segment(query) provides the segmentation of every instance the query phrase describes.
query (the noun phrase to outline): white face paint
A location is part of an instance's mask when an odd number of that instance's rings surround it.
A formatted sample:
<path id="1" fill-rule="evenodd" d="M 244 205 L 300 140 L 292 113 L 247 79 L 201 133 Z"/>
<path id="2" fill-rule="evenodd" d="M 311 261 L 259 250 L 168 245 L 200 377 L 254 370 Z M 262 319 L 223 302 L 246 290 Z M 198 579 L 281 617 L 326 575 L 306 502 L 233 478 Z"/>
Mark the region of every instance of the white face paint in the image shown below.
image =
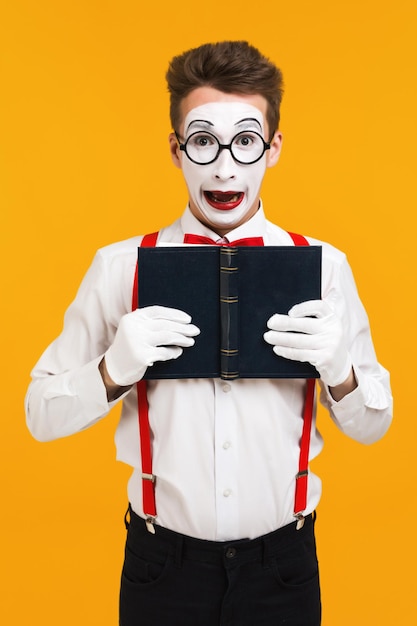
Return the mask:
<path id="1" fill-rule="evenodd" d="M 216 231 L 229 231 L 247 221 L 258 210 L 260 189 L 266 168 L 266 153 L 254 164 L 240 164 L 234 160 L 229 150 L 223 149 L 213 163 L 203 165 L 194 163 L 182 151 L 182 169 L 189 193 L 190 209 L 198 219 Z M 265 123 L 263 114 L 258 108 L 242 101 L 212 102 L 194 108 L 186 115 L 184 123 L 184 136 L 180 139 L 185 142 L 190 135 L 198 131 L 207 131 L 216 136 L 221 144 L 229 144 L 234 136 L 241 131 L 255 131 L 265 139 Z"/>

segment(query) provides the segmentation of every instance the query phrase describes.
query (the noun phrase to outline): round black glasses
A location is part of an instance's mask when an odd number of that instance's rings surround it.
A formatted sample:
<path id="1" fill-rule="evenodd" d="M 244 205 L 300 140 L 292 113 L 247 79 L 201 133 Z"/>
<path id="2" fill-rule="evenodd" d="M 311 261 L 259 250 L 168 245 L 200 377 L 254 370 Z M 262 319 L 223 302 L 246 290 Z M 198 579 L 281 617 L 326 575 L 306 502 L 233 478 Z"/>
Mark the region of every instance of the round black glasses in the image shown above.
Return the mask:
<path id="1" fill-rule="evenodd" d="M 247 165 L 255 163 L 261 159 L 266 150 L 270 149 L 270 143 L 265 142 L 262 136 L 258 133 L 254 131 L 243 131 L 235 135 L 229 144 L 221 144 L 216 136 L 206 131 L 199 131 L 190 135 L 184 143 L 181 142 L 177 133 L 175 133 L 178 141 L 180 150 L 184 151 L 189 159 L 196 164 L 204 165 L 213 163 L 218 157 L 221 151 L 225 149 L 229 150 L 234 160 L 238 163 Z"/>

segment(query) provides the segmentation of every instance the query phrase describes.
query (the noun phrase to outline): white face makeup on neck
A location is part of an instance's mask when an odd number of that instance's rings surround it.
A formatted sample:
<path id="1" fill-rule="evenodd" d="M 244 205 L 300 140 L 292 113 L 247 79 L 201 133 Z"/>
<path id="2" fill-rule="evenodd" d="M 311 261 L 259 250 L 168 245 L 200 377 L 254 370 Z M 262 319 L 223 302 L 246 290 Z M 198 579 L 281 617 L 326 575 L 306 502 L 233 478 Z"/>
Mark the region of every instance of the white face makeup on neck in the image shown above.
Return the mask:
<path id="1" fill-rule="evenodd" d="M 192 162 L 184 152 L 180 151 L 175 135 L 170 135 L 171 151 L 174 162 L 182 170 L 189 193 L 190 210 L 200 221 L 222 236 L 249 220 L 258 211 L 261 184 L 267 167 L 271 167 L 278 161 L 281 144 L 281 134 L 276 133 L 271 143 L 271 149 L 266 151 L 256 163 L 244 164 L 236 162 L 229 149 L 223 149 L 214 162 L 202 165 Z M 229 144 L 236 134 L 242 131 L 253 131 L 261 135 L 267 142 L 267 125 L 265 120 L 266 100 L 260 95 L 246 96 L 234 94 L 225 94 L 209 87 L 202 87 L 193 91 L 184 99 L 182 109 L 185 116 L 183 127 L 179 130 L 181 142 L 185 142 L 190 135 L 198 131 L 207 131 L 216 137 L 221 144 Z"/>

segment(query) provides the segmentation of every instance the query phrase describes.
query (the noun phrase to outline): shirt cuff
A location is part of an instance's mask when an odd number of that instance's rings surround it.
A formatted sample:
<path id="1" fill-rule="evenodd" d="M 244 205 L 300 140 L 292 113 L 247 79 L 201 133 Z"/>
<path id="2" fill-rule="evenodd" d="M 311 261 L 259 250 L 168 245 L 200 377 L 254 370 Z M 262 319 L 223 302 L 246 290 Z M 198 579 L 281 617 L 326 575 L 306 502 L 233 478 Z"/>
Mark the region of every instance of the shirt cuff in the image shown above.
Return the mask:
<path id="1" fill-rule="evenodd" d="M 105 355 L 101 355 L 81 368 L 77 373 L 76 379 L 69 382 L 72 389 L 72 393 L 77 396 L 87 413 L 96 414 L 100 416 L 109 411 L 129 393 L 130 386 L 125 393 L 119 396 L 113 401 L 109 402 L 107 399 L 107 391 L 105 386 L 99 369 L 99 365 Z"/>
<path id="2" fill-rule="evenodd" d="M 89 414 L 101 414 L 109 410 L 109 405 L 107 398 L 106 390 L 100 373 L 98 367 L 102 359 L 102 355 L 76 370 L 76 373 L 70 376 L 68 383 L 71 391 L 71 395 L 78 397 L 82 406 L 85 407 L 85 412 Z"/>
<path id="3" fill-rule="evenodd" d="M 353 366 L 355 376 L 358 386 L 338 402 L 333 399 L 327 387 L 324 387 L 329 408 L 333 417 L 343 432 L 363 443 L 372 443 L 381 437 L 387 429 L 390 421 L 390 404 L 389 399 L 381 386 L 372 376 L 368 376 Z"/>
<path id="4" fill-rule="evenodd" d="M 353 367 L 355 378 L 358 386 L 352 391 L 344 396 L 341 400 L 337 401 L 333 398 L 327 385 L 324 386 L 327 398 L 327 401 L 334 414 L 337 416 L 338 420 L 342 423 L 344 416 L 349 418 L 360 409 L 362 409 L 366 401 L 366 391 L 365 393 L 366 383 L 363 376 Z"/>

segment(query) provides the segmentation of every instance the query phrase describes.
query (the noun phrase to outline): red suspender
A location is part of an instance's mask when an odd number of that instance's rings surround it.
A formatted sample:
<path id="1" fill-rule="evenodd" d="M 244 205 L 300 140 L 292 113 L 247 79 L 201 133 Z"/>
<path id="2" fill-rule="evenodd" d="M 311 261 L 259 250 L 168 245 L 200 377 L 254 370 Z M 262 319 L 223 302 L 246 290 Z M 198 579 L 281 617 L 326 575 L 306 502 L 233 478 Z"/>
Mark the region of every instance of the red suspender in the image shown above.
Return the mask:
<path id="1" fill-rule="evenodd" d="M 157 514 L 156 510 L 155 493 L 155 478 L 152 472 L 152 458 L 151 439 L 149 421 L 149 408 L 147 396 L 147 381 L 143 379 L 137 382 L 138 415 L 140 442 L 142 466 L 142 478 L 143 508 L 146 519 L 147 528 L 151 532 L 155 532 L 153 524 Z M 132 310 L 138 309 L 138 266 L 136 262 L 136 266 L 132 298 Z M 141 243 L 141 247 L 155 247 L 159 232 L 157 232 L 144 236 Z"/>
<path id="2" fill-rule="evenodd" d="M 303 527 L 304 521 L 304 513 L 306 508 L 307 502 L 309 452 L 312 424 L 314 404 L 315 386 L 315 378 L 307 379 L 307 385 L 306 394 L 303 412 L 303 429 L 300 443 L 299 466 L 299 470 L 296 476 L 295 498 L 294 507 L 294 516 L 297 520 L 297 530 Z"/>
<path id="3" fill-rule="evenodd" d="M 149 531 L 155 534 L 154 523 L 157 514 L 155 498 L 155 477 L 152 470 L 152 455 L 149 419 L 149 407 L 147 397 L 147 382 L 142 379 L 137 384 L 139 430 L 142 466 L 143 509 L 146 519 L 146 524 Z M 296 483 L 294 509 L 294 515 L 297 520 L 296 527 L 298 531 L 304 524 L 304 514 L 307 503 L 308 471 L 309 450 L 313 416 L 315 387 L 315 379 L 308 379 L 303 414 L 303 427 L 300 445 L 299 465 L 296 477 Z M 132 310 L 138 309 L 138 268 L 136 264 L 136 267 L 132 297 Z M 158 232 L 144 236 L 141 243 L 141 247 L 155 247 L 158 236 Z M 289 233 L 295 245 L 309 245 L 308 241 L 301 235 Z"/>
<path id="4" fill-rule="evenodd" d="M 304 513 L 307 505 L 308 471 L 309 452 L 314 406 L 315 384 L 315 378 L 307 379 L 307 385 L 306 394 L 303 412 L 303 429 L 300 443 L 299 468 L 296 478 L 294 510 L 294 516 L 297 520 L 296 527 L 298 531 L 304 524 Z M 309 244 L 306 238 L 301 235 L 290 232 L 288 232 L 296 246 L 308 246 Z"/>
<path id="5" fill-rule="evenodd" d="M 294 233 L 288 231 L 288 233 L 292 239 L 294 243 L 294 245 L 299 246 L 308 246 L 309 244 L 307 240 L 304 236 Z"/>

